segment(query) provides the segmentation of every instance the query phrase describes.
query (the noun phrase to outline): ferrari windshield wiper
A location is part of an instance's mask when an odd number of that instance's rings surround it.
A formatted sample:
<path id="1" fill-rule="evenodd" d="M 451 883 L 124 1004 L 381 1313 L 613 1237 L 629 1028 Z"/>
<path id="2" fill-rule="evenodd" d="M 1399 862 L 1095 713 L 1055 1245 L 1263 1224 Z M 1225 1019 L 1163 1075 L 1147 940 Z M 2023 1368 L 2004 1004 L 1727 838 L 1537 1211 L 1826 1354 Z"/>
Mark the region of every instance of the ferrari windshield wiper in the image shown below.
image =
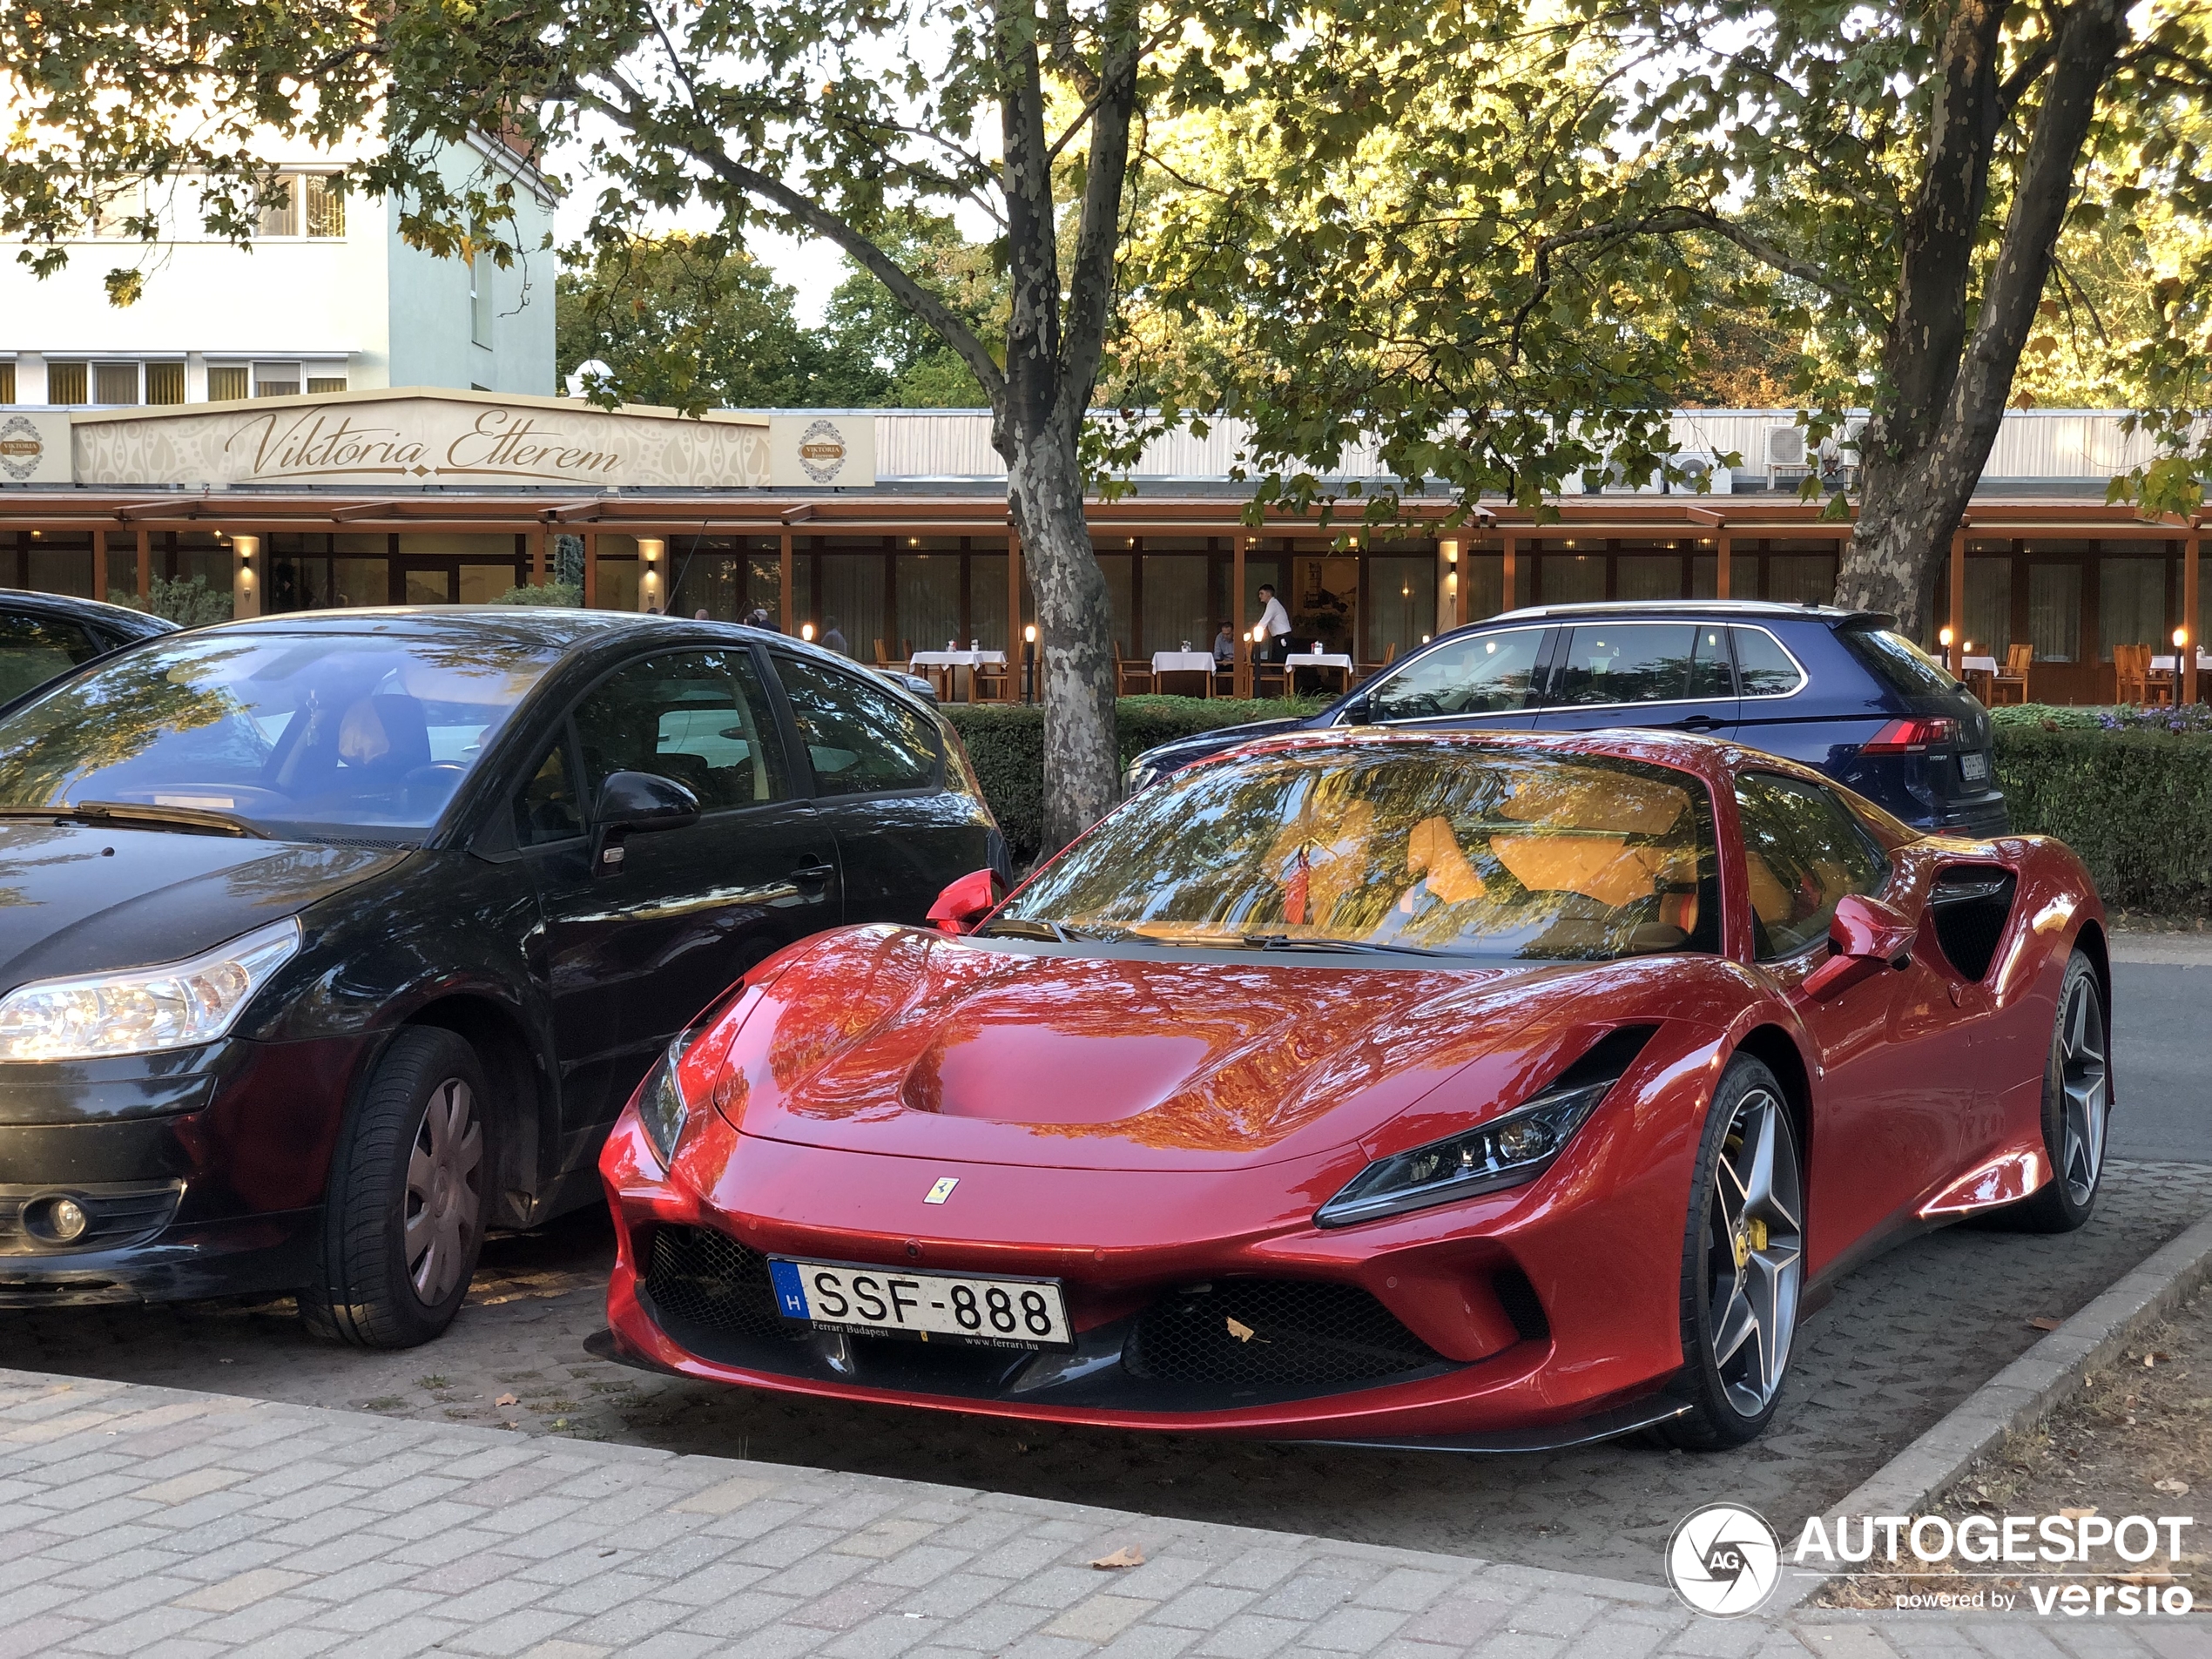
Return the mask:
<path id="1" fill-rule="evenodd" d="M 1253 934 L 1242 935 L 1241 944 L 1254 948 L 1394 954 L 1406 954 L 1439 958 L 1459 958 L 1467 954 L 1414 946 L 1330 938 L 1295 936 L 1279 934 Z"/>
<path id="2" fill-rule="evenodd" d="M 10 806 L 0 809 L 0 815 L 10 817 L 48 817 L 77 819 L 96 823 L 219 833 L 240 838 L 272 839 L 266 832 L 246 819 L 229 813 L 201 808 L 107 801 L 84 801 L 38 808 Z"/>

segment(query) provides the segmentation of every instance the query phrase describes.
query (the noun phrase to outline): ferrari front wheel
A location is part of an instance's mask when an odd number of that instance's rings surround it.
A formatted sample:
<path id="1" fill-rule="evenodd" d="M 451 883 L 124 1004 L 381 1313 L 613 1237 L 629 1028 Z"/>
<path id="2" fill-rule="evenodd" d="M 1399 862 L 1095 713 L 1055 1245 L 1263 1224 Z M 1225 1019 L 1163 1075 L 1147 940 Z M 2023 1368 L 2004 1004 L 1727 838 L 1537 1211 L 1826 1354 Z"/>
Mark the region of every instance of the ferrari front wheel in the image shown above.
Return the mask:
<path id="1" fill-rule="evenodd" d="M 1686 1449 L 1716 1450 L 1740 1445 L 1759 1434 L 1776 1410 L 1793 1345 L 1804 1264 L 1802 1161 L 1784 1091 L 1769 1069 L 1750 1055 L 1738 1055 L 1724 1070 L 1707 1118 L 1693 1180 L 1684 1238 L 1680 1307 L 1684 1369 L 1675 1388 L 1690 1408 L 1661 1429 L 1668 1442 Z"/>

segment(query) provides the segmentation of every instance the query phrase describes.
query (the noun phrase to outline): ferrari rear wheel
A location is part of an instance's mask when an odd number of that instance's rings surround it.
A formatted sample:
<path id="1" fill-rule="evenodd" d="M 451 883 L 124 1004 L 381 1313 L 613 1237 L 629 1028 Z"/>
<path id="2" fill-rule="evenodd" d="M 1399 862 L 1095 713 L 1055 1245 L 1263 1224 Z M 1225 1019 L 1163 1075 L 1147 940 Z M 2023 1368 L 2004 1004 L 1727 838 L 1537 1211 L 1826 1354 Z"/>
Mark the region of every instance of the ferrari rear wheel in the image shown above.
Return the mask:
<path id="1" fill-rule="evenodd" d="M 2045 1147 L 2053 1167 L 2053 1179 L 2024 1201 L 1994 1213 L 1991 1219 L 2002 1229 L 2050 1233 L 2074 1231 L 2086 1224 L 2093 1214 L 2101 1182 L 2110 1099 L 2105 1013 L 2097 974 L 2087 954 L 2075 950 L 2062 983 L 2044 1082 L 2042 1124 Z"/>
<path id="2" fill-rule="evenodd" d="M 1691 1409 L 1662 1428 L 1663 1439 L 1685 1449 L 1716 1450 L 1740 1445 L 1759 1434 L 1776 1410 L 1792 1349 L 1803 1274 L 1803 1172 L 1797 1137 L 1784 1091 L 1770 1069 L 1751 1056 L 1739 1055 L 1724 1071 L 1708 1116 L 1693 1183 L 1684 1244 L 1680 1307 L 1684 1369 L 1676 1388 Z"/>

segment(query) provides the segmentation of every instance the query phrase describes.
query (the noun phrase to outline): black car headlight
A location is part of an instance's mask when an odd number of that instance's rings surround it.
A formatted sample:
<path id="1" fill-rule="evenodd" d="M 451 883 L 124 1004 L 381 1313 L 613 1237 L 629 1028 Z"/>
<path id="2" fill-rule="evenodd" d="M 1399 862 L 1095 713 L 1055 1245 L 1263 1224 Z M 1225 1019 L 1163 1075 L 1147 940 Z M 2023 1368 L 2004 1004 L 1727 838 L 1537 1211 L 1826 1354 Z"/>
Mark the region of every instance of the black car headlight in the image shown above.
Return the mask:
<path id="1" fill-rule="evenodd" d="M 638 1096 L 638 1118 L 664 1168 L 668 1166 L 690 1116 L 690 1106 L 682 1091 L 678 1067 L 695 1033 L 687 1030 L 672 1042 L 648 1076 Z"/>

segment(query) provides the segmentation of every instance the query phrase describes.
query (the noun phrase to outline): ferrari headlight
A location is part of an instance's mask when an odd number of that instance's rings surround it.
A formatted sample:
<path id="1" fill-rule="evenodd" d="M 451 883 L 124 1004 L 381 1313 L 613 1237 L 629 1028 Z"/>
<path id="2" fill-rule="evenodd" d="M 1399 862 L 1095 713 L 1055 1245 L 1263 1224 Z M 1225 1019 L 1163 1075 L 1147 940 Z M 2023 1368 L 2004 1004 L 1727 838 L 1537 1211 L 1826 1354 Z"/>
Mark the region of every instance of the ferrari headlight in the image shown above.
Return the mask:
<path id="1" fill-rule="evenodd" d="M 668 1167 L 688 1119 L 691 1107 L 684 1096 L 678 1068 L 695 1033 L 688 1030 L 672 1041 L 641 1089 L 638 1099 L 638 1118 L 664 1168 Z"/>
<path id="2" fill-rule="evenodd" d="M 1372 1163 L 1317 1211 L 1316 1223 L 1322 1226 L 1339 1226 L 1423 1208 L 1523 1184 L 1541 1173 L 1607 1093 L 1614 1080 L 1609 1078 L 1580 1086 L 1553 1089 L 1483 1126 Z"/>
<path id="3" fill-rule="evenodd" d="M 259 988 L 299 950 L 303 934 L 298 920 L 287 917 L 186 961 L 91 976 L 25 983 L 0 1000 L 0 1062 L 94 1059 L 194 1047 L 226 1035 Z"/>

